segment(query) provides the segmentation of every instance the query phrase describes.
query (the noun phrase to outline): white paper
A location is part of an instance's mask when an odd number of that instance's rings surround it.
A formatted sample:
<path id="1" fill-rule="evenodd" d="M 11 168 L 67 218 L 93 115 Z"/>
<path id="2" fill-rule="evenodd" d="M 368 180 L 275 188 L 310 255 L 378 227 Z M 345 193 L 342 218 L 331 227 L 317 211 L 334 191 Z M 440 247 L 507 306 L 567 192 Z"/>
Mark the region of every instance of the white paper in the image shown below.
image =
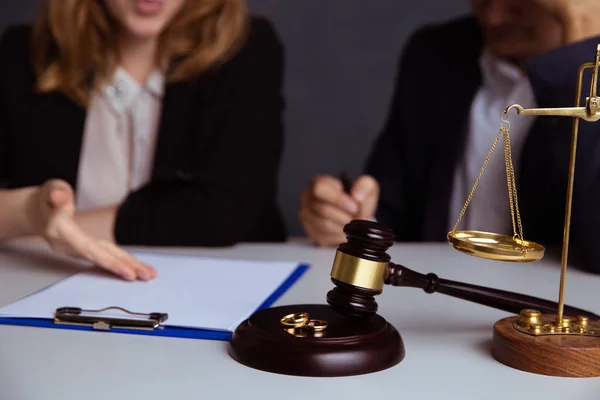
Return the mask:
<path id="1" fill-rule="evenodd" d="M 135 252 L 134 256 L 157 269 L 158 277 L 148 282 L 137 281 L 129 282 L 100 271 L 87 271 L 75 274 L 48 287 L 0 309 L 0 317 L 53 318 L 56 309 L 60 307 L 75 307 L 94 310 L 114 306 L 118 306 L 134 312 L 146 313 L 155 312 L 168 313 L 168 319 L 164 325 L 183 327 L 233 331 L 237 325 L 252 314 L 295 270 L 299 264 L 291 262 L 253 261 Z"/>

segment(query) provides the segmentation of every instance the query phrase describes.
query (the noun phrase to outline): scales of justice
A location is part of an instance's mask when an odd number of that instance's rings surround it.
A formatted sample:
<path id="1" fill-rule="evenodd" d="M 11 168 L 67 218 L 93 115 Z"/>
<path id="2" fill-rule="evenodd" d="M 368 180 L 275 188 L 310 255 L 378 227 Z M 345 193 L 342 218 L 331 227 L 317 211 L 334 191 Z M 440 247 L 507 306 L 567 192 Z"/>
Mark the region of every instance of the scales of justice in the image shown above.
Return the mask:
<path id="1" fill-rule="evenodd" d="M 384 285 L 419 288 L 428 293 L 439 293 L 510 312 L 516 315 L 496 321 L 493 328 L 493 357 L 507 366 L 532 373 L 566 377 L 587 377 L 600 376 L 600 316 L 564 304 L 574 177 L 579 119 L 596 123 L 600 118 L 600 99 L 597 95 L 598 71 L 600 64 L 600 45 L 597 46 L 595 61 L 581 65 L 578 72 L 575 106 L 564 108 L 543 108 L 525 109 L 517 104 L 510 105 L 501 115 L 500 129 L 454 227 L 447 237 L 452 247 L 466 254 L 504 262 L 532 262 L 543 258 L 544 247 L 523 237 L 510 145 L 508 118 L 512 110 L 521 115 L 572 117 L 573 121 L 563 237 L 558 303 L 521 294 L 443 279 L 434 274 L 422 274 L 392 262 L 386 250 L 394 244 L 394 236 L 391 230 L 375 222 L 355 220 L 344 226 L 347 241 L 338 247 L 331 272 L 331 279 L 335 287 L 327 293 L 327 304 L 293 305 L 260 310 L 238 326 L 229 345 L 229 354 L 237 361 L 252 368 L 276 373 L 301 376 L 346 376 L 376 372 L 396 365 L 405 358 L 405 347 L 399 332 L 377 313 L 377 304 L 374 297 L 382 293 Z M 513 236 L 492 233 L 457 229 L 489 161 L 501 136 L 503 140 L 508 191 L 513 231 Z M 584 106 L 580 106 L 584 73 L 592 68 L 591 89 Z"/>

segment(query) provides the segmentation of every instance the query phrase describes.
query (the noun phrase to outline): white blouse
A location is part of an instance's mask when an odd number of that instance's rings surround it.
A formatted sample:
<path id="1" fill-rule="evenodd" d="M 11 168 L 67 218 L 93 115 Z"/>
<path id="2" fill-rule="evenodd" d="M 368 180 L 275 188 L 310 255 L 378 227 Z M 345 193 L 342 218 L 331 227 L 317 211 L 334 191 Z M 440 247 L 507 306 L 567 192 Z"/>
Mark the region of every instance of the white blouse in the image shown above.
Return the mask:
<path id="1" fill-rule="evenodd" d="M 116 205 L 123 201 L 129 193 L 141 187 L 150 180 L 156 144 L 164 86 L 164 76 L 155 69 L 143 86 L 138 83 L 122 68 L 118 68 L 112 81 L 92 96 L 87 113 L 77 179 L 76 202 L 78 211 L 107 206 Z"/>

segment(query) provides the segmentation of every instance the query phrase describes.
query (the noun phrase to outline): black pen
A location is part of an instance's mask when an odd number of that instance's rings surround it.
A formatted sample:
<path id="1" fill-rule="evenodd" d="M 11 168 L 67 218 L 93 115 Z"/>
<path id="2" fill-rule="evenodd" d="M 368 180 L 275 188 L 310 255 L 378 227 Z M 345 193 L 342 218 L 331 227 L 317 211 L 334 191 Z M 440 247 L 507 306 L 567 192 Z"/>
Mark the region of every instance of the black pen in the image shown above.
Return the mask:
<path id="1" fill-rule="evenodd" d="M 348 194 L 350 194 L 352 189 L 353 183 L 353 182 L 349 175 L 346 171 L 342 171 L 339 176 L 340 180 L 342 183 L 344 192 Z"/>
<path id="2" fill-rule="evenodd" d="M 339 176 L 340 179 L 342 183 L 344 192 L 350 196 L 352 191 L 352 187 L 354 183 L 350 176 L 346 171 L 342 171 Z M 353 214 L 353 218 L 357 218 L 358 213 L 354 215 Z M 356 200 L 352 200 L 355 201 L 356 203 Z"/>

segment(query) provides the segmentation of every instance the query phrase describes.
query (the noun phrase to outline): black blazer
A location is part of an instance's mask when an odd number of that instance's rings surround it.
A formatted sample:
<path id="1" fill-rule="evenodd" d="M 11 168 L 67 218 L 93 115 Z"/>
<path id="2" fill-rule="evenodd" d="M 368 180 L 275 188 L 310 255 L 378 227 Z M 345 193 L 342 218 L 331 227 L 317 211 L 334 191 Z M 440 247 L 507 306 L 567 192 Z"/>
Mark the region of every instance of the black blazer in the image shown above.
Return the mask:
<path id="1" fill-rule="evenodd" d="M 480 28 L 474 18 L 466 17 L 440 25 L 431 25 L 418 30 L 408 42 L 399 63 L 393 100 L 386 125 L 377 140 L 368 161 L 366 170 L 381 182 L 381 197 L 376 218 L 393 229 L 398 241 L 445 241 L 450 221 L 454 223 L 458 216 L 448 214 L 455 166 L 463 155 L 467 132 L 466 125 L 472 100 L 482 80 L 478 60 L 484 45 Z M 524 147 L 517 178 L 519 202 L 525 238 L 551 246 L 562 243 L 572 119 L 541 117 L 536 119 Z M 600 273 L 600 206 L 600 123 L 580 122 L 571 230 L 571 254 L 577 254 L 582 266 Z M 526 67 L 539 107 L 569 107 L 574 105 L 577 72 L 580 65 L 593 60 L 600 38 L 594 38 L 533 58 L 527 62 Z M 512 113 L 511 120 L 530 118 Z M 589 91 L 589 80 L 583 86 L 584 94 Z"/>
<path id="2" fill-rule="evenodd" d="M 283 143 L 282 115 L 284 107 L 282 95 L 283 48 L 272 26 L 265 20 L 253 19 L 248 40 L 241 50 L 225 65 L 188 82 L 167 84 L 165 93 L 151 182 L 128 196 L 118 210 L 115 227 L 117 243 L 132 245 L 220 246 L 243 241 L 281 241 L 285 239 L 284 227 L 276 202 L 278 171 Z M 76 181 L 86 110 L 78 106 L 61 93 L 39 94 L 34 91 L 34 76 L 29 55 L 30 27 L 16 27 L 6 30 L 0 43 L 0 176 L 10 188 L 41 184 L 49 178 L 63 178 L 77 190 Z"/>

